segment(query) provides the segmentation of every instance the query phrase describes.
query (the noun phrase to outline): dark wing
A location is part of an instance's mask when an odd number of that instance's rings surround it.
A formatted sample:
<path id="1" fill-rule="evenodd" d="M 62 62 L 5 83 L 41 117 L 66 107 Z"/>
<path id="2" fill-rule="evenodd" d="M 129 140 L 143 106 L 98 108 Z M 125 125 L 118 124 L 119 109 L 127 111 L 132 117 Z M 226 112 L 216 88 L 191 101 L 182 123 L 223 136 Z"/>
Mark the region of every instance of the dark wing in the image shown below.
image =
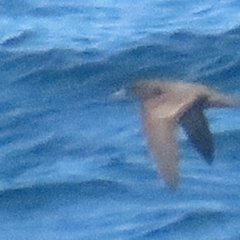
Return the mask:
<path id="1" fill-rule="evenodd" d="M 197 104 L 191 108 L 186 112 L 183 115 L 181 119 L 181 123 L 189 138 L 191 142 L 197 150 L 204 158 L 209 164 L 212 163 L 214 156 L 214 149 L 213 138 L 208 126 L 208 122 L 203 112 L 203 107 L 199 104 Z"/>

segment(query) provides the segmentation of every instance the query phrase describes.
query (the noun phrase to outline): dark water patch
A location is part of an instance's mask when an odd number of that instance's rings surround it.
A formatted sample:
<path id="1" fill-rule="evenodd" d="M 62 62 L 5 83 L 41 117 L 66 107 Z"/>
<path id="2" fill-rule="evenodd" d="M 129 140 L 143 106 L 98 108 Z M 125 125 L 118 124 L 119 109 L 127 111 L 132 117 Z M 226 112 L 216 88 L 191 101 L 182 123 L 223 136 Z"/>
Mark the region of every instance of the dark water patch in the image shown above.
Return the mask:
<path id="1" fill-rule="evenodd" d="M 152 64 L 152 62 L 158 63 L 160 61 L 170 61 L 172 62 L 182 60 L 188 56 L 187 54 L 184 54 L 180 52 L 173 50 L 169 47 L 164 46 L 156 44 L 157 45 L 149 45 L 139 46 L 132 49 L 126 50 L 118 56 L 115 60 L 115 64 L 118 63 L 124 63 L 124 66 L 128 66 L 130 67 L 135 66 L 142 66 L 144 62 L 144 64 Z M 148 61 L 145 62 L 146 58 Z M 129 66 L 128 64 L 131 63 L 131 65 Z"/>
<path id="2" fill-rule="evenodd" d="M 240 60 L 232 64 L 227 65 L 227 63 L 226 62 L 227 67 L 222 67 L 224 68 L 220 69 L 212 74 L 208 74 L 207 76 L 203 77 L 202 77 L 201 81 L 203 81 L 207 83 L 213 83 L 219 87 L 220 87 L 226 91 L 227 89 L 228 91 L 230 90 L 232 91 L 240 88 L 240 85 L 238 79 L 240 72 Z"/>
<path id="3" fill-rule="evenodd" d="M 227 55 L 224 54 L 224 55 L 219 56 L 215 58 L 211 59 L 211 61 L 206 61 L 206 63 L 202 65 L 202 66 L 199 70 L 200 74 L 209 75 L 213 75 L 219 71 L 223 71 L 222 70 L 227 68 L 232 65 L 233 61 L 231 54 Z"/>
<path id="4" fill-rule="evenodd" d="M 205 237 L 210 231 L 215 226 L 219 226 L 219 224 L 223 224 L 228 221 L 229 217 L 226 213 L 218 211 L 204 210 L 197 211 L 191 212 L 185 214 L 181 217 L 177 219 L 173 222 L 168 223 L 156 230 L 149 232 L 143 236 L 138 239 L 160 239 L 162 238 L 167 239 L 171 239 L 176 237 L 180 238 L 189 237 L 194 237 L 196 233 L 200 231 L 201 233 L 206 232 Z"/>
<path id="5" fill-rule="evenodd" d="M 187 58 L 187 53 L 180 53 L 182 52 L 172 50 L 170 47 L 166 47 L 162 45 L 146 45 L 144 46 L 140 46 L 132 49 L 126 50 L 122 53 L 115 57 L 110 59 L 111 63 L 115 69 L 123 70 L 126 74 L 126 72 L 132 73 L 131 72 L 135 73 L 143 71 L 143 69 L 149 69 L 149 73 L 151 74 L 151 69 L 159 67 L 159 73 L 163 74 L 161 66 L 173 65 L 173 68 L 177 67 L 183 71 L 185 66 L 184 64 Z M 133 74 L 132 78 L 135 77 L 140 77 Z"/>
<path id="6" fill-rule="evenodd" d="M 240 234 L 236 234 L 235 236 L 235 233 L 233 237 L 228 236 L 230 237 L 225 237 L 221 239 L 223 240 L 236 240 L 240 239 Z"/>
<path id="7" fill-rule="evenodd" d="M 96 150 L 96 154 L 100 156 L 103 155 L 114 155 L 118 153 L 119 151 L 119 150 L 116 146 L 108 144 L 108 145 L 101 146 Z"/>
<path id="8" fill-rule="evenodd" d="M 13 87 L 20 87 L 22 86 L 29 87 L 29 93 L 34 92 L 34 96 L 37 93 L 41 95 L 44 93 L 46 97 L 49 96 L 58 99 L 55 99 L 60 101 L 61 97 L 75 95 L 80 96 L 87 93 L 90 96 L 97 96 L 101 95 L 96 87 L 92 88 L 95 84 L 94 80 L 95 81 L 105 75 L 105 72 L 108 72 L 108 66 L 104 64 L 100 63 L 89 63 L 74 67 L 59 69 L 46 69 L 36 70 L 22 76 L 18 77 L 17 81 L 14 83 Z"/>
<path id="9" fill-rule="evenodd" d="M 232 29 L 230 29 L 230 30 L 225 32 L 224 35 L 231 36 L 235 35 L 240 36 L 240 26 L 238 26 Z"/>
<path id="10" fill-rule="evenodd" d="M 69 50 L 62 50 L 56 49 L 44 52 L 38 52 L 26 54 L 17 54 L 11 57 L 8 56 L 0 65 L 0 70 L 5 78 L 10 77 L 16 84 L 15 88 L 24 86 L 24 88 L 29 87 L 28 92 L 32 92 L 35 95 L 49 94 L 51 96 L 58 96 L 57 99 L 60 99 L 67 95 L 84 96 L 90 99 L 108 95 L 117 90 L 127 86 L 130 82 L 139 79 L 160 78 L 171 79 L 181 79 L 189 81 L 197 81 L 224 88 L 230 91 L 239 86 L 237 81 L 239 62 L 234 51 L 230 50 L 233 43 L 225 36 L 198 35 L 191 33 L 179 32 L 170 35 L 167 47 L 165 43 L 159 44 L 155 43 L 137 46 L 127 49 L 112 56 L 100 60 L 101 53 L 98 53 L 94 50 L 80 52 Z M 219 81 L 222 79 L 228 79 L 228 81 Z"/>
<path id="11" fill-rule="evenodd" d="M 41 75 L 42 70 L 44 74 L 48 70 L 50 71 L 49 75 L 51 75 L 51 71 L 59 71 L 62 76 L 70 76 L 66 73 L 72 66 L 81 66 L 84 62 L 85 64 L 89 61 L 93 61 L 102 57 L 102 53 L 94 49 L 85 50 L 81 52 L 69 49 L 51 49 L 46 51 L 26 52 L 10 52 L 4 51 L 0 52 L 1 60 L 0 67 L 0 71 L 3 77 L 7 79 L 12 81 L 16 81 L 22 78 L 32 77 L 32 81 L 35 82 L 34 77 L 37 77 L 39 73 Z M 73 70 L 73 75 L 69 75 L 72 77 L 75 73 Z M 43 73 L 41 77 L 46 77 Z M 59 75 L 55 76 L 59 78 Z M 63 71 L 63 73 L 60 72 Z"/>
<path id="12" fill-rule="evenodd" d="M 208 35 L 198 34 L 191 32 L 180 30 L 182 31 L 177 31 L 171 34 L 169 40 L 170 38 L 170 43 L 173 44 L 174 49 L 176 46 L 178 50 L 189 51 L 192 53 L 192 50 L 195 50 L 194 51 L 200 48 L 200 47 L 204 49 L 209 47 L 213 49 L 218 39 L 219 38 L 215 35 Z"/>
<path id="13" fill-rule="evenodd" d="M 239 153 L 240 139 L 240 130 L 237 130 L 233 131 L 226 131 L 221 133 L 215 134 L 215 137 L 216 145 L 219 150 L 218 149 L 219 154 L 221 154 L 223 161 L 225 158 L 227 162 L 229 158 L 230 160 L 231 158 L 231 163 L 235 165 L 236 164 L 238 165 L 240 161 Z"/>
<path id="14" fill-rule="evenodd" d="M 49 208 L 53 210 L 66 205 L 70 204 L 70 205 L 78 203 L 79 204 L 87 199 L 104 199 L 106 200 L 110 198 L 116 200 L 121 198 L 127 193 L 127 189 L 119 183 L 111 181 L 105 180 L 100 180 L 96 179 L 82 182 L 75 182 L 55 183 L 22 188 L 5 190 L 0 192 L 0 207 L 1 211 L 27 211 L 36 209 Z"/>
<path id="15" fill-rule="evenodd" d="M 67 141 L 64 137 L 64 139 L 56 137 L 37 140 L 33 141 L 29 141 L 26 143 L 21 145 L 21 140 L 25 137 L 20 135 L 21 136 L 15 135 L 13 139 L 9 138 L 6 147 L 11 147 L 13 151 L 8 151 L 2 156 L 1 163 L 1 169 L 0 174 L 3 179 L 9 179 L 18 177 L 25 173 L 42 165 L 46 168 L 52 165 L 55 161 L 68 154 L 69 154 L 65 149 Z"/>
<path id="16" fill-rule="evenodd" d="M 0 111 L 2 115 L 3 116 L 11 111 L 15 108 L 14 104 L 8 101 L 0 101 Z"/>
<path id="17" fill-rule="evenodd" d="M 198 81 L 206 84 L 213 85 L 217 86 L 222 89 L 226 88 L 227 91 L 233 91 L 234 88 L 239 88 L 237 79 L 238 73 L 239 57 L 238 53 L 239 45 L 239 40 L 237 36 L 233 37 L 225 33 L 213 35 L 196 34 L 191 32 L 179 31 L 171 34 L 169 40 L 165 44 L 173 49 L 175 49 L 183 53 L 187 54 L 188 58 L 187 64 L 187 70 L 185 73 L 184 79 L 192 81 Z"/>
<path id="18" fill-rule="evenodd" d="M 67 64 L 70 60 L 70 58 L 75 58 L 77 54 L 78 53 L 70 50 L 65 50 L 51 49 L 53 50 L 39 52 L 27 53 L 7 53 L 8 55 L 6 56 L 12 56 L 7 59 L 3 58 L 1 63 L 1 67 L 0 70 L 3 71 L 7 71 L 14 70 L 20 67 L 23 72 L 25 69 L 32 70 L 36 69 L 40 67 L 56 67 L 61 66 L 61 63 Z"/>
<path id="19" fill-rule="evenodd" d="M 123 161 L 124 159 L 122 158 L 118 159 L 114 158 L 116 159 L 111 159 L 111 162 L 107 165 L 101 168 L 102 172 L 106 172 L 104 173 L 112 178 L 123 179 L 123 181 L 127 180 L 133 183 L 132 187 L 136 186 L 138 184 L 140 185 L 135 189 L 140 193 L 141 193 L 145 191 L 142 184 L 147 184 L 148 181 L 154 181 L 158 178 L 156 178 L 156 174 L 153 169 L 147 169 L 146 166 L 136 163 L 127 163 Z M 153 197 L 157 195 L 153 194 L 152 196 L 149 196 L 149 198 Z M 141 180 L 144 179 L 144 181 Z M 150 190 L 150 185 L 149 188 Z M 147 195 L 146 198 L 148 197 Z"/>
<path id="20" fill-rule="evenodd" d="M 31 11 L 28 13 L 34 16 L 33 17 L 54 17 L 63 17 L 67 15 L 83 14 L 84 13 L 82 8 L 80 8 L 72 6 L 57 6 L 56 5 L 52 6 L 40 7 L 35 8 Z"/>
<path id="21" fill-rule="evenodd" d="M 27 1 L 23 0 L 1 0 L 0 3 L 0 13 L 3 14 L 17 14 L 21 15 L 24 14 L 31 9 L 31 7 L 28 3 Z"/>
<path id="22" fill-rule="evenodd" d="M 93 62 L 79 65 L 74 67 L 50 70 L 43 69 L 43 70 L 36 71 L 19 78 L 17 82 L 30 83 L 34 82 L 38 84 L 50 82 L 53 83 L 55 82 L 63 84 L 67 82 L 69 87 L 73 84 L 72 88 L 76 88 L 77 82 L 81 84 L 78 90 L 82 91 L 88 89 L 91 97 L 99 94 L 113 91 L 126 84 L 132 79 L 147 77 L 170 77 L 183 76 L 186 67 L 184 63 L 187 57 L 186 55 L 163 47 L 160 45 L 152 46 L 141 46 L 133 49 L 127 50 L 120 54 L 100 62 Z"/>

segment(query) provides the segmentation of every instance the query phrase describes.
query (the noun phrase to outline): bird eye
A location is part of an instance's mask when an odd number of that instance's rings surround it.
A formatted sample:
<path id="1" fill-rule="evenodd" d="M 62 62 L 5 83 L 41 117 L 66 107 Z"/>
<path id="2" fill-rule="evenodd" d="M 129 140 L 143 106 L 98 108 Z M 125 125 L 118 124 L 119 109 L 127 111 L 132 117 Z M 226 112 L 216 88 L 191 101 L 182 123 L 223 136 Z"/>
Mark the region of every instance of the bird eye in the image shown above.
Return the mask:
<path id="1" fill-rule="evenodd" d="M 153 89 L 152 95 L 153 93 L 154 96 L 158 96 L 162 94 L 162 93 L 161 89 Z"/>

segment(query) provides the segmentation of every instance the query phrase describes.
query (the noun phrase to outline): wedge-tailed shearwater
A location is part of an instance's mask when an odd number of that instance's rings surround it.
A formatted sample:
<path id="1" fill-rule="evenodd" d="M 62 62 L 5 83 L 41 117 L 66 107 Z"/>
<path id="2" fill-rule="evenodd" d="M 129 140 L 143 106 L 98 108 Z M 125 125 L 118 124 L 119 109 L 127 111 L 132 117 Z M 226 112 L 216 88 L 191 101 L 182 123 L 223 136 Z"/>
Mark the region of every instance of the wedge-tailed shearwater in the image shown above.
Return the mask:
<path id="1" fill-rule="evenodd" d="M 150 80 L 148 81 L 139 81 L 134 83 L 132 89 L 133 94 L 139 98 L 141 102 L 144 127 L 153 157 L 156 160 L 158 169 L 166 183 L 171 189 L 176 189 L 179 181 L 179 161 L 178 146 L 175 134 L 177 124 L 181 124 L 192 144 L 208 163 L 212 163 L 214 156 L 214 149 L 213 138 L 208 126 L 208 122 L 204 114 L 204 109 L 214 107 L 231 107 L 240 106 L 237 100 L 209 88 L 201 84 L 171 81 L 166 81 Z"/>

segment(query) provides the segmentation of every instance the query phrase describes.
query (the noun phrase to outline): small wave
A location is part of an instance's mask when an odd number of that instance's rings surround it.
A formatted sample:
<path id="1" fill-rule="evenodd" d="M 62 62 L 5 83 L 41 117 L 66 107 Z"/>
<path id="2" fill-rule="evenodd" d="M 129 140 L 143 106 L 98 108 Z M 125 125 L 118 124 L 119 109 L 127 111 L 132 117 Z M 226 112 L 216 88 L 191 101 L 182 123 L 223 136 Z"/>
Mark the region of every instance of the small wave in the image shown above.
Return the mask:
<path id="1" fill-rule="evenodd" d="M 20 45 L 25 43 L 30 40 L 35 36 L 34 32 L 29 30 L 26 30 L 12 36 L 8 36 L 7 38 L 2 40 L 1 45 L 4 47 L 18 47 Z"/>

